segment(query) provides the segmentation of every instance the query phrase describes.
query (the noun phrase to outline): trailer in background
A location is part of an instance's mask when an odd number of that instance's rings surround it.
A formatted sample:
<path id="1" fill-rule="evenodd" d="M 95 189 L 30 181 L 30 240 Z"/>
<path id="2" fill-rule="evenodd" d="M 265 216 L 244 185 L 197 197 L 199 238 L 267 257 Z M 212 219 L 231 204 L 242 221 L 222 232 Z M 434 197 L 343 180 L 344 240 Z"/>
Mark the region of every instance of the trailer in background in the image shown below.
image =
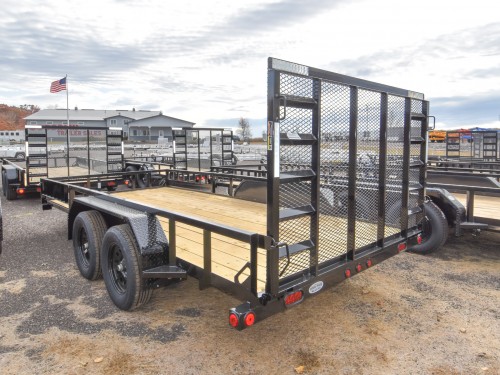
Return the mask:
<path id="1" fill-rule="evenodd" d="M 80 177 L 80 183 L 113 189 L 117 181 L 99 178 L 99 175 L 115 171 L 122 171 L 124 161 L 122 132 L 121 128 L 103 128 L 81 127 L 70 128 L 61 126 L 47 126 L 27 125 L 25 129 L 25 149 L 26 163 L 3 159 L 1 168 L 3 193 L 8 200 L 13 200 L 20 196 L 31 193 L 40 192 L 40 179 L 45 178 L 66 178 L 76 176 Z"/>

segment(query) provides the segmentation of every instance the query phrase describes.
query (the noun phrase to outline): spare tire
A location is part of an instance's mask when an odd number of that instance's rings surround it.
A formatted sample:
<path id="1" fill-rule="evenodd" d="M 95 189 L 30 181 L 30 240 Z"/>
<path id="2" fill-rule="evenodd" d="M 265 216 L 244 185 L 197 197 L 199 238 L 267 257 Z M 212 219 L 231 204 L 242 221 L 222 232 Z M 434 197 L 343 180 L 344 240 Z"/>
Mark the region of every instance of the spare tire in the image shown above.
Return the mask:
<path id="1" fill-rule="evenodd" d="M 420 254 L 428 254 L 435 251 L 445 244 L 449 231 L 448 223 L 446 217 L 439 207 L 431 201 L 427 201 L 424 205 L 425 218 L 422 224 L 423 225 L 422 240 L 421 244 L 416 245 L 408 249 L 408 251 Z"/>

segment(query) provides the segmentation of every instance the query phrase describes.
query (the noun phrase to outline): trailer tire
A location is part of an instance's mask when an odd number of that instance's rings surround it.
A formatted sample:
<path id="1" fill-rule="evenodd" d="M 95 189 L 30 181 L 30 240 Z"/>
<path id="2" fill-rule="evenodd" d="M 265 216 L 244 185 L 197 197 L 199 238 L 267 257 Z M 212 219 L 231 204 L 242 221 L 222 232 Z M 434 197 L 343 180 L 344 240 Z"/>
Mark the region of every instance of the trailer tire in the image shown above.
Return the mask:
<path id="1" fill-rule="evenodd" d="M 19 152 L 15 154 L 15 159 L 18 161 L 24 161 L 26 157 L 25 153 L 23 152 Z"/>
<path id="2" fill-rule="evenodd" d="M 97 211 L 92 210 L 88 211 L 80 212 L 75 219 L 72 230 L 73 246 L 76 264 L 82 276 L 89 280 L 94 280 L 98 279 L 102 276 L 100 256 L 103 239 L 107 229 L 107 225 L 101 213 Z"/>
<path id="3" fill-rule="evenodd" d="M 136 309 L 149 301 L 152 294 L 152 289 L 148 284 L 148 280 L 141 278 L 142 266 L 142 260 L 133 232 L 128 224 L 124 224 L 111 227 L 104 236 L 101 256 L 103 277 L 109 296 L 117 307 L 123 310 L 130 311 Z"/>
<path id="4" fill-rule="evenodd" d="M 18 199 L 17 198 L 17 193 L 16 189 L 9 186 L 9 183 L 7 178 L 5 178 L 6 190 L 6 199 L 10 201 Z"/>
<path id="5" fill-rule="evenodd" d="M 409 248 L 410 252 L 421 254 L 428 254 L 433 252 L 440 248 L 447 240 L 449 229 L 446 217 L 439 207 L 431 201 L 424 203 L 425 218 L 423 224 L 422 243 Z"/>

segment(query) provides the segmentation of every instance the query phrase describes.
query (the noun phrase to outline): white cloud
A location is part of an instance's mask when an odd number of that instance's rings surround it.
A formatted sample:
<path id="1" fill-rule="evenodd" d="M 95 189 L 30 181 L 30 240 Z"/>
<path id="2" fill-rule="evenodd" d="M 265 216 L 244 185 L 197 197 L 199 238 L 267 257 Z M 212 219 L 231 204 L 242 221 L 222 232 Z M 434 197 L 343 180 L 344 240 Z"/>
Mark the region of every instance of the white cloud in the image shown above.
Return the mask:
<path id="1" fill-rule="evenodd" d="M 246 116 L 256 125 L 264 126 L 266 113 L 266 81 L 267 55 L 425 93 L 431 101 L 431 107 L 450 127 L 463 121 L 463 116 L 452 116 L 454 108 L 444 104 L 457 98 L 462 103 L 469 97 L 475 104 L 495 92 L 500 83 L 500 22 L 495 2 L 489 0 L 465 1 L 434 1 L 404 2 L 393 0 L 368 1 L 297 0 L 219 1 L 201 2 L 197 0 L 179 1 L 143 0 L 139 1 L 92 0 L 84 2 L 47 0 L 42 5 L 34 0 L 19 2 L 3 1 L 4 16 L 0 20 L 0 32 L 3 36 L 0 48 L 0 96 L 9 104 L 65 105 L 65 95 L 49 94 L 48 88 L 51 81 L 69 74 L 70 107 L 95 108 L 131 107 L 163 110 L 167 114 L 201 124 L 213 123 Z M 489 104 L 480 110 L 489 112 L 475 116 L 489 123 L 497 119 L 495 104 Z"/>

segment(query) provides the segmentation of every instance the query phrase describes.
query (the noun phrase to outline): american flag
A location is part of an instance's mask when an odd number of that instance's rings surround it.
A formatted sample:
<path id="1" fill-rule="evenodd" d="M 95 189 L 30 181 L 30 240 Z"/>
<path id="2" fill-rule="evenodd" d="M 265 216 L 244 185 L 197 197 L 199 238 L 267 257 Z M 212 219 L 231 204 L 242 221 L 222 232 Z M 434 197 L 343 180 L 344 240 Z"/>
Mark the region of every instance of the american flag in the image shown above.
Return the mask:
<path id="1" fill-rule="evenodd" d="M 52 82 L 50 87 L 50 91 L 51 93 L 55 93 L 61 91 L 66 90 L 66 77 L 59 80 Z"/>

